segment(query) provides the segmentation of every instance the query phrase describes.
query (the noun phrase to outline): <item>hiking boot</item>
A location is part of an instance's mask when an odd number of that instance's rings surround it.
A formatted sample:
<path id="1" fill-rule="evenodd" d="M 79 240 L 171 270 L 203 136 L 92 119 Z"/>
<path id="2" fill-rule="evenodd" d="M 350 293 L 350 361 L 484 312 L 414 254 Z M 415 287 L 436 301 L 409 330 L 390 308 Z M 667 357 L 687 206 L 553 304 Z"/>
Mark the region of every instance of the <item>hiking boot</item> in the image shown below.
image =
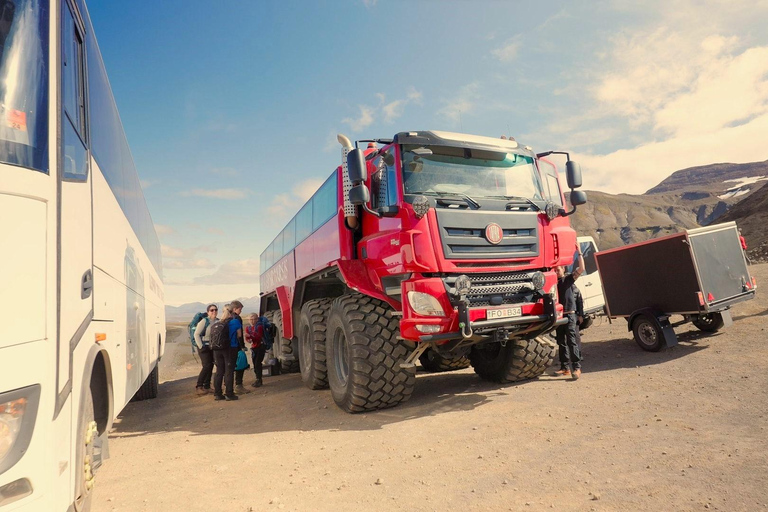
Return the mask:
<path id="1" fill-rule="evenodd" d="M 251 386 L 255 388 L 261 387 L 263 383 L 261 380 L 258 380 L 253 383 L 252 384 Z"/>
<path id="2" fill-rule="evenodd" d="M 575 369 L 574 369 L 572 373 L 572 378 L 573 380 L 577 380 L 580 378 L 581 374 L 581 369 L 579 368 Z"/>
<path id="3" fill-rule="evenodd" d="M 234 395 L 224 395 L 223 399 L 224 398 L 227 402 L 228 401 L 238 400 L 238 396 L 233 394 Z"/>
<path id="4" fill-rule="evenodd" d="M 214 400 L 217 401 L 223 400 L 225 399 L 224 395 L 216 394 L 214 396 Z"/>
<path id="5" fill-rule="evenodd" d="M 196 392 L 198 396 L 208 395 L 209 391 L 202 387 L 196 387 Z"/>
<path id="6" fill-rule="evenodd" d="M 561 368 L 561 369 L 555 372 L 554 373 L 555 376 L 561 376 L 566 377 L 571 376 L 571 372 L 570 369 L 566 368 Z"/>
<path id="7" fill-rule="evenodd" d="M 241 395 L 239 394 L 246 394 L 251 392 L 242 385 L 236 385 L 235 388 L 235 394 Z"/>

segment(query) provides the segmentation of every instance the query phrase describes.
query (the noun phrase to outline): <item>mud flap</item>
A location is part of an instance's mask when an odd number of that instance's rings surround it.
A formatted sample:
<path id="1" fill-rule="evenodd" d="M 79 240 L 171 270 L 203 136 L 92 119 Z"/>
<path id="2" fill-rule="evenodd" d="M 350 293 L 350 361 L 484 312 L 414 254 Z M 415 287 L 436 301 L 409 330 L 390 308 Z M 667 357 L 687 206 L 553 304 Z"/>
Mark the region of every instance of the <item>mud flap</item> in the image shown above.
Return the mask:
<path id="1" fill-rule="evenodd" d="M 661 317 L 655 316 L 654 317 L 658 324 L 662 333 L 666 347 L 669 348 L 676 346 L 678 344 L 678 340 L 674 331 L 674 330 L 669 321 L 669 317 L 665 316 Z"/>
<path id="2" fill-rule="evenodd" d="M 732 325 L 733 323 L 732 315 L 731 314 L 730 309 L 727 309 L 722 311 L 721 310 L 720 314 L 724 323 L 723 328 L 726 328 Z"/>

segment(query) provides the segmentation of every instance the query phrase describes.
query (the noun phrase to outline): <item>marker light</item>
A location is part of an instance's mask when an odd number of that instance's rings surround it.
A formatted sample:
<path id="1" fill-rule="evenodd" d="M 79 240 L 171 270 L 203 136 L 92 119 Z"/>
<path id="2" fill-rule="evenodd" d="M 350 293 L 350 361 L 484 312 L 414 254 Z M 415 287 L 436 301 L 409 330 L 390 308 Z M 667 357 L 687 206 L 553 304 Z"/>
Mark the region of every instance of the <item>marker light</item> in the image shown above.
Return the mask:
<path id="1" fill-rule="evenodd" d="M 428 325 L 418 324 L 415 326 L 418 331 L 422 333 L 429 334 L 440 332 L 441 328 L 441 326 L 437 325 Z"/>
<path id="2" fill-rule="evenodd" d="M 707 301 L 709 302 L 713 302 L 715 299 L 712 293 L 710 291 L 707 296 Z"/>
<path id="3" fill-rule="evenodd" d="M 702 292 L 697 292 L 697 295 L 700 307 L 705 305 L 705 302 L 704 297 Z"/>
<path id="4" fill-rule="evenodd" d="M 472 286 L 472 283 L 469 277 L 465 275 L 459 275 L 456 280 L 454 286 L 457 295 L 464 295 L 468 294 Z"/>
<path id="5" fill-rule="evenodd" d="M 412 308 L 417 314 L 425 316 L 444 316 L 444 312 L 438 300 L 434 297 L 425 293 L 413 291 L 409 291 L 407 294 L 408 300 Z"/>
<path id="6" fill-rule="evenodd" d="M 425 216 L 429 210 L 430 206 L 429 200 L 424 196 L 417 196 L 411 203 L 414 210 L 415 214 L 419 219 Z"/>

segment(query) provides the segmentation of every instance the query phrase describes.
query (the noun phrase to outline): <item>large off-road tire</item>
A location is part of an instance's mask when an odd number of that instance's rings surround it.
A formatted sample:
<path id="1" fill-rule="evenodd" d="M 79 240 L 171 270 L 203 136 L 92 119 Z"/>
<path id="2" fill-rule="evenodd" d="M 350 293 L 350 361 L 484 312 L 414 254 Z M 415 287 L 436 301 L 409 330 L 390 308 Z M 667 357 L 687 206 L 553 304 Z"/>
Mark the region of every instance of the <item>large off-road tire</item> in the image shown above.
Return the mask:
<path id="1" fill-rule="evenodd" d="M 401 368 L 400 364 L 415 347 L 413 343 L 399 339 L 399 320 L 393 316 L 390 306 L 382 301 L 358 294 L 350 294 L 335 298 L 329 314 L 326 341 L 326 349 L 329 384 L 334 401 L 344 411 L 354 413 L 392 407 L 408 400 L 412 393 L 415 382 L 415 368 Z"/>
<path id="2" fill-rule="evenodd" d="M 452 358 L 444 357 L 431 348 L 423 352 L 419 359 L 421 364 L 425 371 L 432 372 L 441 372 L 464 369 L 470 366 L 470 362 L 468 357 L 463 355 Z"/>
<path id="3" fill-rule="evenodd" d="M 95 419 L 94 403 L 90 389 L 85 392 L 85 397 L 80 409 L 80 417 L 78 427 L 77 447 L 75 467 L 76 472 L 75 483 L 75 492 L 74 511 L 79 512 L 90 512 L 93 499 L 92 489 L 94 484 L 93 471 L 95 448 L 95 439 L 98 434 Z"/>
<path id="4" fill-rule="evenodd" d="M 134 396 L 132 401 L 140 401 L 148 399 L 153 399 L 158 396 L 159 378 L 159 364 L 157 362 L 155 366 Z"/>
<path id="5" fill-rule="evenodd" d="M 692 323 L 700 330 L 706 332 L 718 332 L 724 325 L 724 321 L 721 313 L 717 312 L 709 313 L 710 314 L 696 315 L 692 316 Z"/>
<path id="6" fill-rule="evenodd" d="M 473 348 L 469 357 L 476 373 L 483 379 L 503 383 L 508 383 L 537 378 L 544 373 L 554 360 L 557 345 L 544 335 L 533 339 L 517 339 L 508 341 L 504 347 L 499 343 L 492 343 Z"/>
<path id="7" fill-rule="evenodd" d="M 277 332 L 273 344 L 273 349 L 275 356 L 280 362 L 281 373 L 294 373 L 299 371 L 299 362 L 293 341 L 294 340 L 283 337 L 283 320 L 281 311 L 276 311 L 273 317 L 274 319 L 272 323 L 276 326 Z"/>
<path id="8" fill-rule="evenodd" d="M 297 346 L 302 380 L 307 387 L 314 390 L 328 388 L 328 379 L 326 363 L 326 331 L 328 316 L 333 300 L 332 298 L 326 298 L 308 301 L 302 308 L 300 317 Z"/>
<path id="9" fill-rule="evenodd" d="M 640 314 L 634 320 L 632 326 L 634 338 L 637 344 L 644 350 L 652 352 L 658 352 L 665 346 L 665 342 L 663 334 L 658 322 L 650 316 L 645 314 Z"/>

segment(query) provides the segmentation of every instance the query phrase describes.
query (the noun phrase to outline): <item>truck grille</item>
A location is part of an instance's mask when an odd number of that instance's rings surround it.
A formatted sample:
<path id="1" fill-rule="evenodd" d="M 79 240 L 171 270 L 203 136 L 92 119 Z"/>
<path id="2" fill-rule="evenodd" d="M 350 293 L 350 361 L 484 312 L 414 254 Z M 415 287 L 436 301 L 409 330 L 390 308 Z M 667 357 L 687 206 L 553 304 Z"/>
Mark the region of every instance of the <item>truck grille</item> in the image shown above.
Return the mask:
<path id="1" fill-rule="evenodd" d="M 435 209 L 444 253 L 446 259 L 503 259 L 532 258 L 539 255 L 538 226 L 538 215 L 534 212 L 478 211 Z M 497 223 L 502 229 L 502 241 L 498 244 L 491 244 L 485 237 L 485 228 L 492 223 Z"/>
<path id="2" fill-rule="evenodd" d="M 533 272 L 514 272 L 510 273 L 488 274 L 465 274 L 473 284 L 467 296 L 471 307 L 492 306 L 525 302 L 531 302 L 535 290 L 532 281 Z M 443 278 L 447 290 L 453 287 L 458 275 L 451 275 Z"/>

